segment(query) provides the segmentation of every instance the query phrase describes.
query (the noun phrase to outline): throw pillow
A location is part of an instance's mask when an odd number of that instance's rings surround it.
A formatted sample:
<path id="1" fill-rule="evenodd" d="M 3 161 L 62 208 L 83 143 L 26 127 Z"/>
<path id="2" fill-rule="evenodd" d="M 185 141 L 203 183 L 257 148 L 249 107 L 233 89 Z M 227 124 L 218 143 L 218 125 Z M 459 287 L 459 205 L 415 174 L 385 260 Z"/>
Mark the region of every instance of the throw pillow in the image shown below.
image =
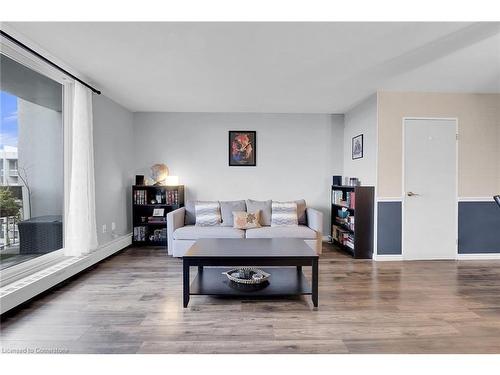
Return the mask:
<path id="1" fill-rule="evenodd" d="M 297 206 L 297 202 L 280 202 L 272 201 L 272 213 L 271 226 L 298 226 Z"/>
<path id="2" fill-rule="evenodd" d="M 255 212 L 260 210 L 260 224 L 264 226 L 270 226 L 271 224 L 272 204 L 272 200 L 263 201 L 247 200 L 246 202 L 247 208 L 247 212 Z"/>
<path id="3" fill-rule="evenodd" d="M 221 224 L 221 216 L 219 202 L 195 202 L 196 221 L 195 225 L 200 226 L 215 226 Z"/>
<path id="4" fill-rule="evenodd" d="M 242 211 L 237 211 L 233 212 L 234 222 L 234 228 L 239 229 L 246 229 L 257 228 L 261 226 L 259 222 L 260 216 L 260 210 L 251 213 Z"/>
<path id="5" fill-rule="evenodd" d="M 233 212 L 238 211 L 246 211 L 246 205 L 244 200 L 237 201 L 220 201 L 221 212 L 222 218 L 222 226 L 229 227 L 233 227 Z"/>

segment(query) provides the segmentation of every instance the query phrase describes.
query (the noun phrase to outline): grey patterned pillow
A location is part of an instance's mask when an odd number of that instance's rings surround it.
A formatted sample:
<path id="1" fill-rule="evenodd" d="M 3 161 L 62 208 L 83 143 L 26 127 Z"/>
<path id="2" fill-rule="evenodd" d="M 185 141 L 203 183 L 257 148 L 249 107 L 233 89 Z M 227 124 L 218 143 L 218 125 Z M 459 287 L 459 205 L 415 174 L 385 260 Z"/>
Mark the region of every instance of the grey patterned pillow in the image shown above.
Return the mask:
<path id="1" fill-rule="evenodd" d="M 272 207 L 271 226 L 298 226 L 297 203 L 295 202 L 280 202 L 272 201 Z"/>
<path id="2" fill-rule="evenodd" d="M 195 202 L 195 209 L 196 221 L 195 225 L 200 226 L 215 226 L 220 225 L 221 221 L 221 215 L 219 202 L 215 201 L 216 202 Z"/>

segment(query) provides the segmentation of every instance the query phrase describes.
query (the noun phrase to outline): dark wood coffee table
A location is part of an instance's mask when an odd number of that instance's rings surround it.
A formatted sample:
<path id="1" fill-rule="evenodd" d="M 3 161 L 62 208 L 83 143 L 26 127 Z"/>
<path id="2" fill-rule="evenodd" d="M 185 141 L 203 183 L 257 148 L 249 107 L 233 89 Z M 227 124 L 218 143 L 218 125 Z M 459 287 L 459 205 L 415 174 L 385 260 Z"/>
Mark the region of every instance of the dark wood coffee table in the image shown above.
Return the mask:
<path id="1" fill-rule="evenodd" d="M 303 240 L 297 239 L 199 239 L 186 253 L 183 258 L 183 305 L 187 307 L 191 295 L 205 295 L 255 298 L 264 297 L 279 297 L 299 295 L 311 295 L 314 307 L 318 307 L 318 255 Z M 225 269 L 219 267 L 231 267 L 236 268 L 240 266 L 278 266 L 279 268 L 263 269 L 271 275 L 268 284 L 260 288 L 241 286 L 230 281 L 222 273 Z M 302 271 L 302 266 L 312 266 L 312 281 L 310 286 Z M 198 266 L 198 274 L 190 286 L 190 266 Z"/>

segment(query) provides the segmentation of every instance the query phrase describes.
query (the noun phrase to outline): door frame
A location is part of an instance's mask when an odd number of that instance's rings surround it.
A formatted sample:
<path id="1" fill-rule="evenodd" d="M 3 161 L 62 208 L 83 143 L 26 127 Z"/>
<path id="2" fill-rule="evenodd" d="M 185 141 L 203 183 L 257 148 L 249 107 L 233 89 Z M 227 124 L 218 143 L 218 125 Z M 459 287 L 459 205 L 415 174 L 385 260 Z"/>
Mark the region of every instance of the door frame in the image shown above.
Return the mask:
<path id="1" fill-rule="evenodd" d="M 404 261 L 405 259 L 405 242 L 406 238 L 405 233 L 405 204 L 406 196 L 405 179 L 406 175 L 405 164 L 405 138 L 406 134 L 405 121 L 408 120 L 446 120 L 455 122 L 455 132 L 456 136 L 455 151 L 455 210 L 454 214 L 455 228 L 454 227 L 456 241 L 455 244 L 455 255 L 454 259 L 458 259 L 458 203 L 459 199 L 458 194 L 458 186 L 459 180 L 458 171 L 459 155 L 458 151 L 459 143 L 459 134 L 458 117 L 422 117 L 408 116 L 402 118 L 402 178 L 401 182 L 402 192 L 402 199 L 401 203 L 402 211 L 401 255 Z"/>

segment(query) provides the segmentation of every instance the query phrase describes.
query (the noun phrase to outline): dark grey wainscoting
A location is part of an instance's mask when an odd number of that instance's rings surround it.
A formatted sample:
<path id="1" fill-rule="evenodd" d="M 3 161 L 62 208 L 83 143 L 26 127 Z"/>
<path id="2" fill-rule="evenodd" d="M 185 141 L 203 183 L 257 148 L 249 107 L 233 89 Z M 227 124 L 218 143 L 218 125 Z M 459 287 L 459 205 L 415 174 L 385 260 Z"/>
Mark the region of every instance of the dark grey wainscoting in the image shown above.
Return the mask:
<path id="1" fill-rule="evenodd" d="M 495 202 L 481 202 L 476 201 L 472 202 L 459 202 L 458 207 L 458 254 L 489 253 L 500 253 L 500 209 Z"/>
<path id="2" fill-rule="evenodd" d="M 402 202 L 378 202 L 377 208 L 378 212 L 377 239 L 377 253 L 380 255 L 398 255 L 402 253 Z"/>

